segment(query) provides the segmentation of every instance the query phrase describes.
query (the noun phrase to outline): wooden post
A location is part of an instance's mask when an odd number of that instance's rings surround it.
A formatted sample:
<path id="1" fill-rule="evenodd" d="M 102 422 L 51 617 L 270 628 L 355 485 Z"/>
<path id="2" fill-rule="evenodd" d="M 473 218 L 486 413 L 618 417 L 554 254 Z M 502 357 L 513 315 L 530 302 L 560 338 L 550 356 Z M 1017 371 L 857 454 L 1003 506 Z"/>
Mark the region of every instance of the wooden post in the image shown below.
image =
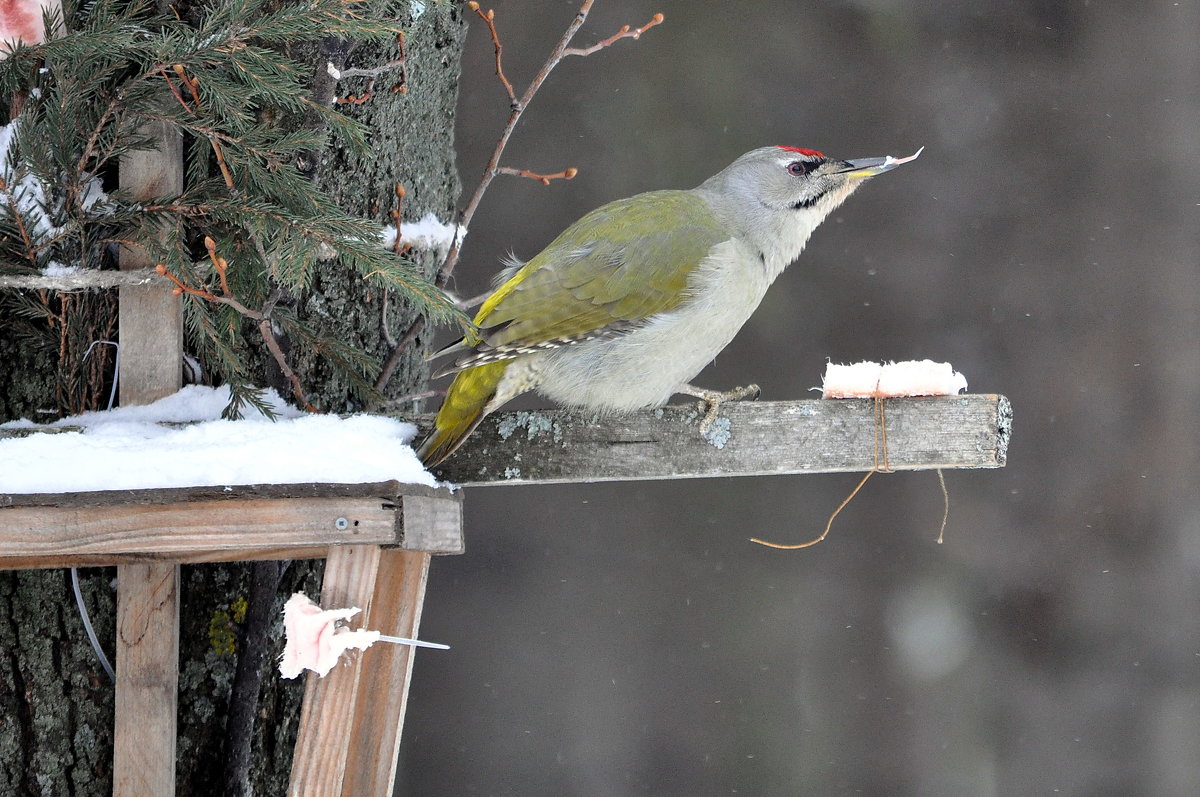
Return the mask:
<path id="1" fill-rule="evenodd" d="M 337 666 L 323 678 L 309 672 L 304 697 L 289 789 L 289 797 L 335 797 L 340 794 L 350 745 L 363 661 L 369 650 L 352 656 L 349 663 Z M 377 546 L 348 546 L 331 550 L 326 562 L 321 601 L 324 608 L 358 607 L 364 611 L 354 619 L 370 616 L 382 550 Z"/>
<path id="2" fill-rule="evenodd" d="M 399 749 L 416 648 L 405 645 L 374 645 L 363 656 L 365 671 L 360 678 L 351 737 L 355 742 L 347 757 L 341 797 L 385 797 L 392 794 L 399 757 Z M 391 635 L 417 638 L 431 558 L 429 553 L 417 551 L 389 550 L 384 552 L 366 627 Z"/>
<path id="3" fill-rule="evenodd" d="M 384 643 L 373 646 L 321 679 L 309 673 L 288 794 L 295 797 L 389 797 L 392 793 L 415 650 L 409 646 Z M 451 497 L 440 491 L 424 495 L 406 495 L 399 506 L 403 540 L 398 547 L 357 546 L 331 550 L 327 560 L 321 602 L 324 607 L 358 607 L 362 610 L 353 624 L 395 636 L 417 638 L 431 554 L 462 552 L 462 516 L 461 493 Z"/>
<path id="4" fill-rule="evenodd" d="M 179 603 L 179 565 L 165 563 L 118 567 L 118 640 L 114 758 L 114 796 L 119 797 L 170 797 L 174 794 L 178 667 Z M 120 371 L 118 375 L 121 405 L 146 404 L 179 390 L 182 376 L 182 308 L 169 283 L 158 282 L 142 285 L 121 285 L 119 291 Z M 178 130 L 163 122 L 149 123 L 157 149 L 132 152 L 121 159 L 119 184 L 137 199 L 181 192 L 183 187 L 182 138 Z M 144 269 L 152 265 L 146 252 L 135 247 L 122 247 L 120 269 Z"/>
<path id="5" fill-rule="evenodd" d="M 178 564 L 154 564 L 150 565 L 126 565 L 118 568 L 116 667 L 118 677 L 115 706 L 114 771 L 113 795 L 172 795 L 175 788 L 175 770 L 179 603 L 178 598 Z"/>
<path id="6" fill-rule="evenodd" d="M 182 304 L 169 281 L 160 279 L 146 284 L 124 284 L 119 287 L 119 331 L 121 350 L 119 384 L 121 405 L 146 404 L 179 390 L 181 386 L 183 337 Z M 160 145 L 158 149 L 131 152 L 120 160 L 119 185 L 137 200 L 180 193 L 183 189 L 182 138 L 179 131 L 164 123 L 151 122 L 143 132 L 149 132 Z M 122 246 L 120 254 L 121 271 L 153 268 L 154 264 L 145 251 L 138 247 Z"/>

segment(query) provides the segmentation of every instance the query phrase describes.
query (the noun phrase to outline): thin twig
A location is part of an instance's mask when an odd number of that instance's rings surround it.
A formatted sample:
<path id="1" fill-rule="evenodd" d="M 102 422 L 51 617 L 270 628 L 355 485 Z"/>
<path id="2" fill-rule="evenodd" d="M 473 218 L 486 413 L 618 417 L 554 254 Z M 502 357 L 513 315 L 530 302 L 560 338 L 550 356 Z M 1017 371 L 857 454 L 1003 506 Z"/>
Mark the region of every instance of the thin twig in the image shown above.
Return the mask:
<path id="1" fill-rule="evenodd" d="M 520 99 L 514 101 L 509 117 L 500 135 L 479 183 L 460 215 L 459 226 L 468 229 L 475 213 L 492 181 L 498 173 L 500 159 L 514 130 L 524 111 L 550 74 L 561 60 L 572 39 L 585 22 L 595 0 L 584 0 L 575 16 L 539 71 L 535 76 Z M 438 287 L 445 287 L 458 261 L 462 241 L 456 237 L 439 271 L 435 282 Z"/>
<path id="2" fill-rule="evenodd" d="M 76 164 L 75 171 L 79 173 L 85 172 L 85 166 L 91 157 L 100 137 L 106 128 L 109 119 L 124 103 L 124 90 L 118 90 L 103 112 L 93 129 Z"/>
<path id="3" fill-rule="evenodd" d="M 362 77 L 377 78 L 386 72 L 399 67 L 403 67 L 405 63 L 404 57 L 386 63 L 381 66 L 372 68 L 362 68 L 356 67 L 337 70 L 331 63 L 329 66 L 330 73 L 336 80 L 340 80 L 351 77 Z"/>
<path id="4" fill-rule="evenodd" d="M 176 64 L 171 67 L 183 83 L 187 86 L 192 97 L 195 109 L 199 109 L 201 105 L 200 98 L 196 87 L 199 79 L 195 77 L 188 78 L 185 68 L 182 64 Z"/>
<path id="5" fill-rule="evenodd" d="M 455 306 L 459 309 L 465 311 L 481 305 L 494 291 L 490 290 L 472 297 L 455 302 Z"/>
<path id="6" fill-rule="evenodd" d="M 335 103 L 340 104 L 360 105 L 366 103 L 373 95 L 374 80 L 372 80 L 363 94 L 359 95 L 350 94 L 343 97 L 339 97 L 335 99 Z"/>
<path id="7" fill-rule="evenodd" d="M 518 169 L 510 167 L 500 167 L 496 170 L 501 174 L 509 175 L 527 178 L 536 180 L 544 185 L 549 185 L 552 180 L 559 179 L 569 180 L 574 178 L 578 174 L 578 170 L 573 167 L 564 170 L 553 174 L 540 174 L 527 169 Z"/>
<path id="8" fill-rule="evenodd" d="M 426 321 L 425 316 L 418 316 L 404 333 L 393 348 L 375 384 L 377 391 L 383 391 L 399 363 L 407 346 L 417 337 L 424 328 Z"/>
<path id="9" fill-rule="evenodd" d="M 390 348 L 394 348 L 397 344 L 396 340 L 389 329 L 389 316 L 390 295 L 388 287 L 384 286 L 382 290 L 382 297 L 380 313 L 380 322 L 381 330 L 384 340 Z"/>
<path id="10" fill-rule="evenodd" d="M 160 67 L 157 72 L 162 75 L 171 92 L 183 108 L 194 116 L 200 107 L 200 102 L 195 79 L 188 77 L 182 65 L 176 64 L 172 68 L 178 78 L 189 89 L 193 102 L 192 106 L 187 103 L 164 68 Z M 209 135 L 208 139 L 215 155 L 216 161 L 228 190 L 232 193 L 237 194 L 232 175 L 225 160 L 222 146 L 216 138 Z"/>
<path id="11" fill-rule="evenodd" d="M 190 287 L 169 271 L 164 264 L 156 264 L 155 270 L 159 275 L 164 276 L 176 284 L 174 291 L 175 295 L 185 294 L 197 296 L 212 301 L 216 301 L 219 297 L 207 291 Z"/>
<path id="12" fill-rule="evenodd" d="M 473 1 L 468 3 L 468 8 L 479 16 L 488 27 L 494 47 L 495 54 L 496 74 L 502 83 L 511 102 L 515 104 L 517 99 L 513 86 L 504 73 L 502 65 L 502 58 L 503 48 L 494 21 L 495 14 L 493 9 L 489 9 L 486 13 L 481 10 L 479 3 Z"/>
<path id="13" fill-rule="evenodd" d="M 291 384 L 294 396 L 304 409 L 310 412 L 317 412 L 316 408 L 308 401 L 299 378 L 287 362 L 287 357 L 281 349 L 272 329 L 272 323 L 270 317 L 265 317 L 258 321 L 258 326 L 269 351 L 273 356 L 283 375 Z"/>
<path id="14" fill-rule="evenodd" d="M 214 138 L 210 138 L 209 140 L 215 155 L 216 162 L 220 170 L 228 191 L 235 196 L 238 192 L 234 184 L 233 177 L 224 157 L 224 153 L 220 143 Z"/>
<path id="15" fill-rule="evenodd" d="M 438 390 L 430 390 L 413 393 L 387 400 L 380 405 L 380 409 L 386 410 L 399 408 L 403 404 L 419 400 L 444 396 L 447 391 L 443 389 Z"/>
<path id="16" fill-rule="evenodd" d="M 215 241 L 209 236 L 205 236 L 204 244 L 214 268 L 218 274 L 222 292 L 229 297 L 232 293 L 227 281 L 227 271 L 228 265 L 227 261 L 216 253 Z"/>
<path id="17" fill-rule="evenodd" d="M 174 83 L 164 69 L 160 68 L 158 71 L 162 76 L 167 84 L 172 94 L 175 98 L 185 110 L 191 113 L 193 110 L 187 103 L 176 87 Z"/>
<path id="18" fill-rule="evenodd" d="M 624 38 L 639 39 L 642 33 L 663 22 L 665 18 L 662 13 L 656 13 L 648 23 L 639 28 L 633 29 L 628 25 L 623 26 L 616 34 L 588 48 L 571 48 L 564 50 L 563 56 L 586 56 L 612 45 L 617 41 Z"/>
<path id="19" fill-rule="evenodd" d="M 407 94 L 408 90 L 407 59 L 405 35 L 403 31 L 397 33 L 397 41 L 399 52 L 400 80 L 392 86 L 391 91 L 393 93 Z"/>
<path id="20" fill-rule="evenodd" d="M 268 317 L 264 313 L 250 309 L 232 296 L 219 296 L 203 289 L 194 288 L 186 284 L 168 270 L 164 264 L 158 264 L 155 269 L 156 273 L 169 279 L 176 284 L 174 291 L 177 295 L 186 294 L 198 297 L 215 303 L 224 304 L 231 307 L 240 314 L 256 321 L 261 321 Z"/>

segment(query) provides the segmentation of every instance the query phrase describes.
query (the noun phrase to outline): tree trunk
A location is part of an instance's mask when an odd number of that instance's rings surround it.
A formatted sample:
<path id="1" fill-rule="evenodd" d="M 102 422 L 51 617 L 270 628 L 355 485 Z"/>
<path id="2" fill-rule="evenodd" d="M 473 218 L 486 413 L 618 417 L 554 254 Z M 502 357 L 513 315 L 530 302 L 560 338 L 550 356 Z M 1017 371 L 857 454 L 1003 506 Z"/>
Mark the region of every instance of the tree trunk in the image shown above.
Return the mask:
<path id="1" fill-rule="evenodd" d="M 74 604 L 69 571 L 0 572 L 0 795 L 103 795 L 111 793 L 113 687 L 92 651 Z M 315 178 L 323 191 L 349 209 L 388 224 L 397 201 L 396 184 L 404 186 L 403 219 L 412 222 L 431 212 L 444 221 L 454 221 L 459 186 L 453 160 L 453 129 L 464 19 L 457 4 L 392 1 L 384 11 L 406 30 L 406 92 L 392 90 L 400 80 L 400 70 L 383 73 L 366 103 L 339 106 L 369 126 L 373 155 L 364 159 L 334 146 L 322 154 Z M 247 611 L 251 564 L 185 566 L 182 581 L 177 794 L 208 795 L 227 793 L 223 778 L 228 754 L 226 720 Z M 412 310 L 392 298 L 386 312 L 388 335 L 383 332 L 385 296 L 355 273 L 328 262 L 311 293 L 296 300 L 303 319 L 382 363 L 393 339 L 413 320 Z M 282 650 L 281 624 L 272 619 L 251 747 L 249 794 L 285 794 L 304 679 L 281 681 L 272 667 Z M 49 337 L 18 336 L 8 325 L 0 328 L 0 420 L 26 416 L 41 408 L 69 408 L 53 375 L 56 357 Z M 112 568 L 81 571 L 82 594 L 102 644 L 112 657 L 115 599 Z M 297 355 L 293 363 L 314 403 L 325 411 L 356 410 L 347 388 L 318 357 Z M 320 582 L 319 563 L 294 561 L 287 569 L 268 614 L 278 618 L 284 597 L 297 589 L 316 597 Z M 414 392 L 427 375 L 415 345 L 385 391 L 390 397 Z M 350 65 L 372 68 L 398 58 L 397 46 L 383 48 L 357 47 L 350 53 Z M 429 274 L 436 268 L 437 253 L 413 252 Z M 341 93 L 363 94 L 365 79 L 336 86 Z M 326 75 L 326 56 L 314 55 L 314 75 Z"/>

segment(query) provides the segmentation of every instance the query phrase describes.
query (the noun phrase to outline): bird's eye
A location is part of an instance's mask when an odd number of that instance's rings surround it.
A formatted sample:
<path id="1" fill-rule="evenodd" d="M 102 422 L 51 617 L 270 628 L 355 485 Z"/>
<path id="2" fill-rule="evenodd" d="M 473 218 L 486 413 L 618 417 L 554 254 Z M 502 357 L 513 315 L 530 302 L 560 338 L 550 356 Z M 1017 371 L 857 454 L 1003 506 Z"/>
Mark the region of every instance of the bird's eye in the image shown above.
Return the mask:
<path id="1" fill-rule="evenodd" d="M 809 174 L 819 166 L 821 162 L 819 161 L 794 161 L 788 164 L 787 168 L 790 174 L 797 176 L 805 176 Z"/>

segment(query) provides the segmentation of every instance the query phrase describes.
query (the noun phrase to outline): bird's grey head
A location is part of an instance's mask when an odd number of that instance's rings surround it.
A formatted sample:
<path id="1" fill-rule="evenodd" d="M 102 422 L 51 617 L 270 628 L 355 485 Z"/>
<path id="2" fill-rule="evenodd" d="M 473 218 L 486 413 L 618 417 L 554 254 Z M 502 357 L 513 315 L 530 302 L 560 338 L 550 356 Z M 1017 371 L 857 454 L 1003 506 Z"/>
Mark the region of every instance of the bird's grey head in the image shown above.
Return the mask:
<path id="1" fill-rule="evenodd" d="M 870 158 L 847 161 L 829 157 L 817 150 L 780 145 L 755 149 L 741 156 L 725 169 L 704 183 L 703 187 L 737 197 L 740 201 L 771 210 L 814 210 L 827 206 L 831 211 L 866 179 L 899 165 L 900 160 L 889 158 Z"/>
<path id="2" fill-rule="evenodd" d="M 781 269 L 798 255 L 813 229 L 867 179 L 917 157 L 900 159 L 885 157 L 845 160 L 832 158 L 816 150 L 786 146 L 757 148 L 743 155 L 698 188 L 718 213 L 767 254 L 776 256 L 776 268 Z"/>

